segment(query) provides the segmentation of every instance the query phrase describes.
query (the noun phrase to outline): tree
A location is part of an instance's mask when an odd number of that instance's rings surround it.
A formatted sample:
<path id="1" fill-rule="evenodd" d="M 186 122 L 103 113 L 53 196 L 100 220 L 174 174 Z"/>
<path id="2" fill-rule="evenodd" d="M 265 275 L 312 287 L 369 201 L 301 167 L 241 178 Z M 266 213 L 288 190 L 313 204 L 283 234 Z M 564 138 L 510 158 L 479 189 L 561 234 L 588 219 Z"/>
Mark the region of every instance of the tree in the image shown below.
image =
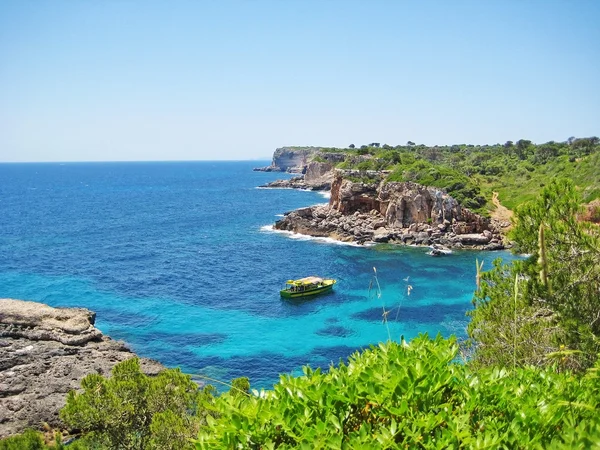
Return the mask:
<path id="1" fill-rule="evenodd" d="M 482 276 L 482 283 L 474 298 L 476 309 L 471 313 L 472 321 L 469 326 L 470 341 L 476 346 L 475 363 L 486 365 L 533 364 L 539 366 L 555 364 L 557 354 L 562 368 L 582 370 L 594 362 L 600 349 L 600 241 L 600 229 L 595 225 L 578 221 L 577 217 L 581 210 L 581 198 L 571 181 L 554 179 L 541 193 L 538 199 L 517 208 L 515 212 L 516 223 L 511 236 L 515 243 L 515 251 L 533 255 L 508 267 L 496 264 L 493 270 Z"/>
<path id="2" fill-rule="evenodd" d="M 213 387 L 208 387 L 201 391 L 188 375 L 183 374 L 177 369 L 166 369 L 155 377 L 149 377 L 141 372 L 138 358 L 134 358 L 119 363 L 113 368 L 111 377 L 107 379 L 98 374 L 87 375 L 82 381 L 81 385 L 83 392 L 79 393 L 72 391 L 68 394 L 66 405 L 60 412 L 61 418 L 71 427 L 87 434 L 85 439 L 95 445 L 103 445 L 111 449 L 179 449 L 192 448 L 189 439 L 196 434 L 206 412 L 203 406 L 212 400 Z"/>
<path id="3" fill-rule="evenodd" d="M 355 147 L 355 145 L 354 144 L 350 144 L 349 147 L 349 148 L 354 149 Z"/>
<path id="4" fill-rule="evenodd" d="M 551 159 L 557 156 L 558 152 L 557 148 L 554 143 L 547 143 L 536 147 L 535 151 L 534 158 L 535 163 L 540 164 L 545 164 Z"/>
<path id="5" fill-rule="evenodd" d="M 416 144 L 412 141 L 408 140 L 406 145 L 409 146 L 415 146 Z"/>
<path id="6" fill-rule="evenodd" d="M 519 159 L 523 160 L 526 159 L 529 152 L 529 149 L 532 143 L 530 140 L 520 139 L 520 140 L 516 142 L 516 153 Z"/>

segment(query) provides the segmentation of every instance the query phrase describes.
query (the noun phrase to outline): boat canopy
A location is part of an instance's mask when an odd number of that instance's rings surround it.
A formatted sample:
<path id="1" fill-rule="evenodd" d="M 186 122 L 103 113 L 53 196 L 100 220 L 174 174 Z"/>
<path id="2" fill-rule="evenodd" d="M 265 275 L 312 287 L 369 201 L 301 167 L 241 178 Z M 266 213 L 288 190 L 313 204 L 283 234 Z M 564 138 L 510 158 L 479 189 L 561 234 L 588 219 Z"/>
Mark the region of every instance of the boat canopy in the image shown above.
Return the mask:
<path id="1" fill-rule="evenodd" d="M 301 279 L 295 280 L 289 280 L 285 283 L 287 284 L 299 286 L 304 285 L 317 284 L 323 282 L 323 279 L 319 277 L 313 276 L 309 276 L 311 277 L 306 277 Z"/>

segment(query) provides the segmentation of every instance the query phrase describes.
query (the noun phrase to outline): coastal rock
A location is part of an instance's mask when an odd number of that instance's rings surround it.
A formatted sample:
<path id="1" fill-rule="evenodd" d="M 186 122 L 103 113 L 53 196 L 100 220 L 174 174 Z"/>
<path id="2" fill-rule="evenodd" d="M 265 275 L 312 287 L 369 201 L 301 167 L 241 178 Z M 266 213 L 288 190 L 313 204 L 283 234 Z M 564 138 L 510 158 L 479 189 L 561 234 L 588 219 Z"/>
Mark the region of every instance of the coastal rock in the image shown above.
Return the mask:
<path id="1" fill-rule="evenodd" d="M 309 161 L 311 156 L 318 152 L 322 148 L 318 147 L 282 147 L 276 149 L 274 153 L 271 165 L 267 167 L 253 169 L 256 171 L 274 171 L 298 173 L 304 173 L 305 168 Z"/>
<path id="2" fill-rule="evenodd" d="M 9 299 L 0 299 L 0 438 L 19 433 L 29 427 L 40 428 L 44 422 L 53 427 L 62 427 L 58 414 L 64 405 L 68 391 L 79 388 L 82 377 L 90 373 L 107 375 L 116 363 L 135 356 L 123 343 L 111 340 L 94 327 L 95 313 L 83 308 L 54 308 L 40 303 Z M 146 374 L 155 375 L 164 368 L 160 363 L 147 359 L 141 359 L 142 368 Z"/>
<path id="3" fill-rule="evenodd" d="M 440 189 L 424 186 L 410 182 L 384 182 L 380 174 L 363 174 L 360 178 L 368 181 L 352 181 L 345 172 L 336 170 L 332 184 L 329 206 L 313 206 L 310 213 L 304 209 L 288 214 L 275 224 L 275 228 L 313 236 L 327 235 L 336 239 L 361 243 L 372 242 L 398 242 L 406 244 L 428 245 L 439 244 L 457 248 L 476 248 L 497 249 L 504 248 L 501 235 L 489 220 L 461 206 L 458 201 Z"/>
<path id="4" fill-rule="evenodd" d="M 277 180 L 258 187 L 264 188 L 287 188 L 311 190 L 330 190 L 334 172 L 333 171 L 333 165 L 328 162 L 310 162 L 303 168 L 304 174 L 301 176 L 293 177 L 287 180 Z"/>

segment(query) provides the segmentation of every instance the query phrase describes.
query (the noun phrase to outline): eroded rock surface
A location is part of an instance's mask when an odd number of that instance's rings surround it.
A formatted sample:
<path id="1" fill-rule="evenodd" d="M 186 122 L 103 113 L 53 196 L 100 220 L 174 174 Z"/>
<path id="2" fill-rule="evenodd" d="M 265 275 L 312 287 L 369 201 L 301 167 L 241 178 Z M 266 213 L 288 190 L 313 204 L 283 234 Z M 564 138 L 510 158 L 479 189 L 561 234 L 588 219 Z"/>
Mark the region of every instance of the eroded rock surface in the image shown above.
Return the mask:
<path id="1" fill-rule="evenodd" d="M 81 379 L 90 372 L 107 375 L 116 363 L 135 356 L 123 343 L 115 341 L 103 335 L 94 325 L 95 313 L 83 308 L 54 308 L 40 303 L 9 299 L 0 299 L 0 438 L 19 433 L 28 427 L 39 428 L 44 422 L 53 427 L 62 427 L 58 415 L 66 400 L 66 394 L 71 390 L 79 388 Z M 141 359 L 142 368 L 146 374 L 156 374 L 164 368 L 160 363 L 147 359 Z"/>
<path id="2" fill-rule="evenodd" d="M 277 180 L 259 187 L 276 188 L 288 188 L 314 190 L 329 190 L 331 187 L 332 181 L 334 177 L 333 164 L 329 162 L 310 162 L 303 168 L 304 174 L 301 176 L 293 177 L 287 180 Z"/>
<path id="3" fill-rule="evenodd" d="M 495 250 L 504 248 L 503 240 L 499 231 L 491 221 L 461 206 L 455 199 L 442 190 L 409 182 L 393 182 L 377 181 L 368 183 L 351 181 L 341 172 L 337 170 L 331 188 L 331 196 L 329 205 L 304 208 L 287 213 L 284 218 L 275 224 L 275 228 L 313 236 L 325 236 L 344 241 L 363 243 L 370 242 L 389 242 L 419 245 L 429 245 L 438 244 L 456 248 L 473 248 Z"/>
<path id="4" fill-rule="evenodd" d="M 274 171 L 298 173 L 303 173 L 305 166 L 309 163 L 312 156 L 322 149 L 319 147 L 283 147 L 275 149 L 271 165 L 266 167 L 253 169 L 256 171 Z"/>

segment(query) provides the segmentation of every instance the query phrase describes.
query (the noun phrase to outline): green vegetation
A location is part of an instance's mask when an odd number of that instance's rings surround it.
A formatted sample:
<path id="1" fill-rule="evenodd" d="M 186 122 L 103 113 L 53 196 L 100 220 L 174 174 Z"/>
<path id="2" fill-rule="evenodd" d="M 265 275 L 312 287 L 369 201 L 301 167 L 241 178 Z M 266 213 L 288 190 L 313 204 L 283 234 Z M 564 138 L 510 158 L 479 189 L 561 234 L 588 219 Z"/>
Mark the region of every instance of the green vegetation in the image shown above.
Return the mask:
<path id="1" fill-rule="evenodd" d="M 600 350 L 600 228 L 594 224 L 577 221 L 576 216 L 580 211 L 581 197 L 571 182 L 564 180 L 550 182 L 536 201 L 524 204 L 516 210 L 516 223 L 512 235 L 517 251 L 534 255 L 527 259 L 504 267 L 498 260 L 493 270 L 481 275 L 482 281 L 474 299 L 476 306 L 468 329 L 476 348 L 473 362 L 477 365 L 519 366 L 532 365 L 540 367 L 553 365 L 562 370 L 580 371 L 594 364 Z"/>
<path id="2" fill-rule="evenodd" d="M 19 435 L 0 440 L 0 450 L 83 450 L 87 450 L 95 447 L 90 447 L 82 442 L 78 441 L 68 444 L 63 444 L 61 435 L 57 432 L 52 446 L 45 443 L 43 434 L 37 431 L 30 429 Z"/>
<path id="3" fill-rule="evenodd" d="M 190 440 L 205 422 L 207 415 L 206 407 L 210 405 L 214 390 L 210 386 L 201 391 L 188 375 L 183 374 L 177 369 L 164 370 L 157 377 L 148 377 L 140 371 L 139 360 L 134 358 L 118 364 L 113 368 L 111 377 L 107 379 L 97 374 L 90 374 L 82 380 L 83 392 L 79 393 L 73 391 L 68 394 L 66 406 L 61 411 L 61 419 L 72 428 L 82 431 L 85 435 L 83 441 L 86 448 L 132 449 L 171 449 L 175 450 L 191 448 Z"/>
<path id="4" fill-rule="evenodd" d="M 41 433 L 33 430 L 26 430 L 23 434 L 5 439 L 0 440 L 0 450 L 44 450 L 49 448 L 45 444 Z"/>
<path id="5" fill-rule="evenodd" d="M 389 342 L 353 355 L 347 363 L 332 368 L 326 374 L 306 368 L 302 377 L 283 376 L 273 391 L 257 393 L 251 397 L 223 395 L 216 400 L 215 408 L 218 413 L 200 433 L 196 443 L 197 449 L 234 448 L 254 449 L 269 448 L 497 448 L 587 448 L 600 440 L 600 420 L 596 412 L 600 399 L 598 366 L 580 378 L 550 369 L 521 368 L 509 370 L 495 368 L 476 370 L 455 361 L 459 347 L 455 341 L 422 336 L 409 342 Z"/>
<path id="6" fill-rule="evenodd" d="M 537 145 L 523 138 L 515 143 L 509 141 L 504 144 L 435 146 L 418 145 L 410 141 L 405 145 L 393 146 L 375 143 L 343 149 L 322 149 L 328 152 L 344 152 L 348 157 L 336 167 L 344 169 L 371 170 L 390 170 L 389 181 L 411 181 L 442 188 L 470 209 L 483 213 L 492 208 L 490 201 L 492 191 L 498 191 L 504 205 L 512 210 L 525 201 L 533 200 L 549 180 L 558 177 L 571 179 L 582 193 L 583 201 L 587 202 L 600 197 L 600 139 L 596 137 L 578 139 L 570 138 L 564 142 L 549 142 Z"/>
<path id="7" fill-rule="evenodd" d="M 180 370 L 166 370 L 153 379 L 141 374 L 137 358 L 116 365 L 109 380 L 95 373 L 84 378 L 81 393 L 70 392 L 60 416 L 69 426 L 82 432 L 84 437 L 68 448 L 113 449 L 200 449 L 373 448 L 377 449 L 416 448 L 430 449 L 449 448 L 556 449 L 591 448 L 600 442 L 600 311 L 600 227 L 576 220 L 583 197 L 592 191 L 577 189 L 572 181 L 558 180 L 546 183 L 538 198 L 517 208 L 512 236 L 517 250 L 532 255 L 507 267 L 497 260 L 492 270 L 484 273 L 478 261 L 474 273 L 477 283 L 467 345 L 461 348 L 455 339 L 420 337 L 410 341 L 380 343 L 323 372 L 305 366 L 303 377 L 282 375 L 272 391 L 251 391 L 248 378 L 233 380 L 230 391 L 217 397 L 212 386 L 201 390 Z M 419 177 L 429 177 L 434 183 L 445 177 L 443 167 L 414 157 L 404 162 Z M 47 449 L 37 433 L 30 432 L 0 442 L 0 449 Z M 545 155 L 531 150 L 532 144 L 520 141 L 509 146 L 524 164 L 529 154 Z M 574 163 L 566 154 L 544 164 Z M 397 167 L 390 178 L 407 176 L 408 169 Z M 588 165 L 597 160 L 598 152 L 582 156 Z"/>

